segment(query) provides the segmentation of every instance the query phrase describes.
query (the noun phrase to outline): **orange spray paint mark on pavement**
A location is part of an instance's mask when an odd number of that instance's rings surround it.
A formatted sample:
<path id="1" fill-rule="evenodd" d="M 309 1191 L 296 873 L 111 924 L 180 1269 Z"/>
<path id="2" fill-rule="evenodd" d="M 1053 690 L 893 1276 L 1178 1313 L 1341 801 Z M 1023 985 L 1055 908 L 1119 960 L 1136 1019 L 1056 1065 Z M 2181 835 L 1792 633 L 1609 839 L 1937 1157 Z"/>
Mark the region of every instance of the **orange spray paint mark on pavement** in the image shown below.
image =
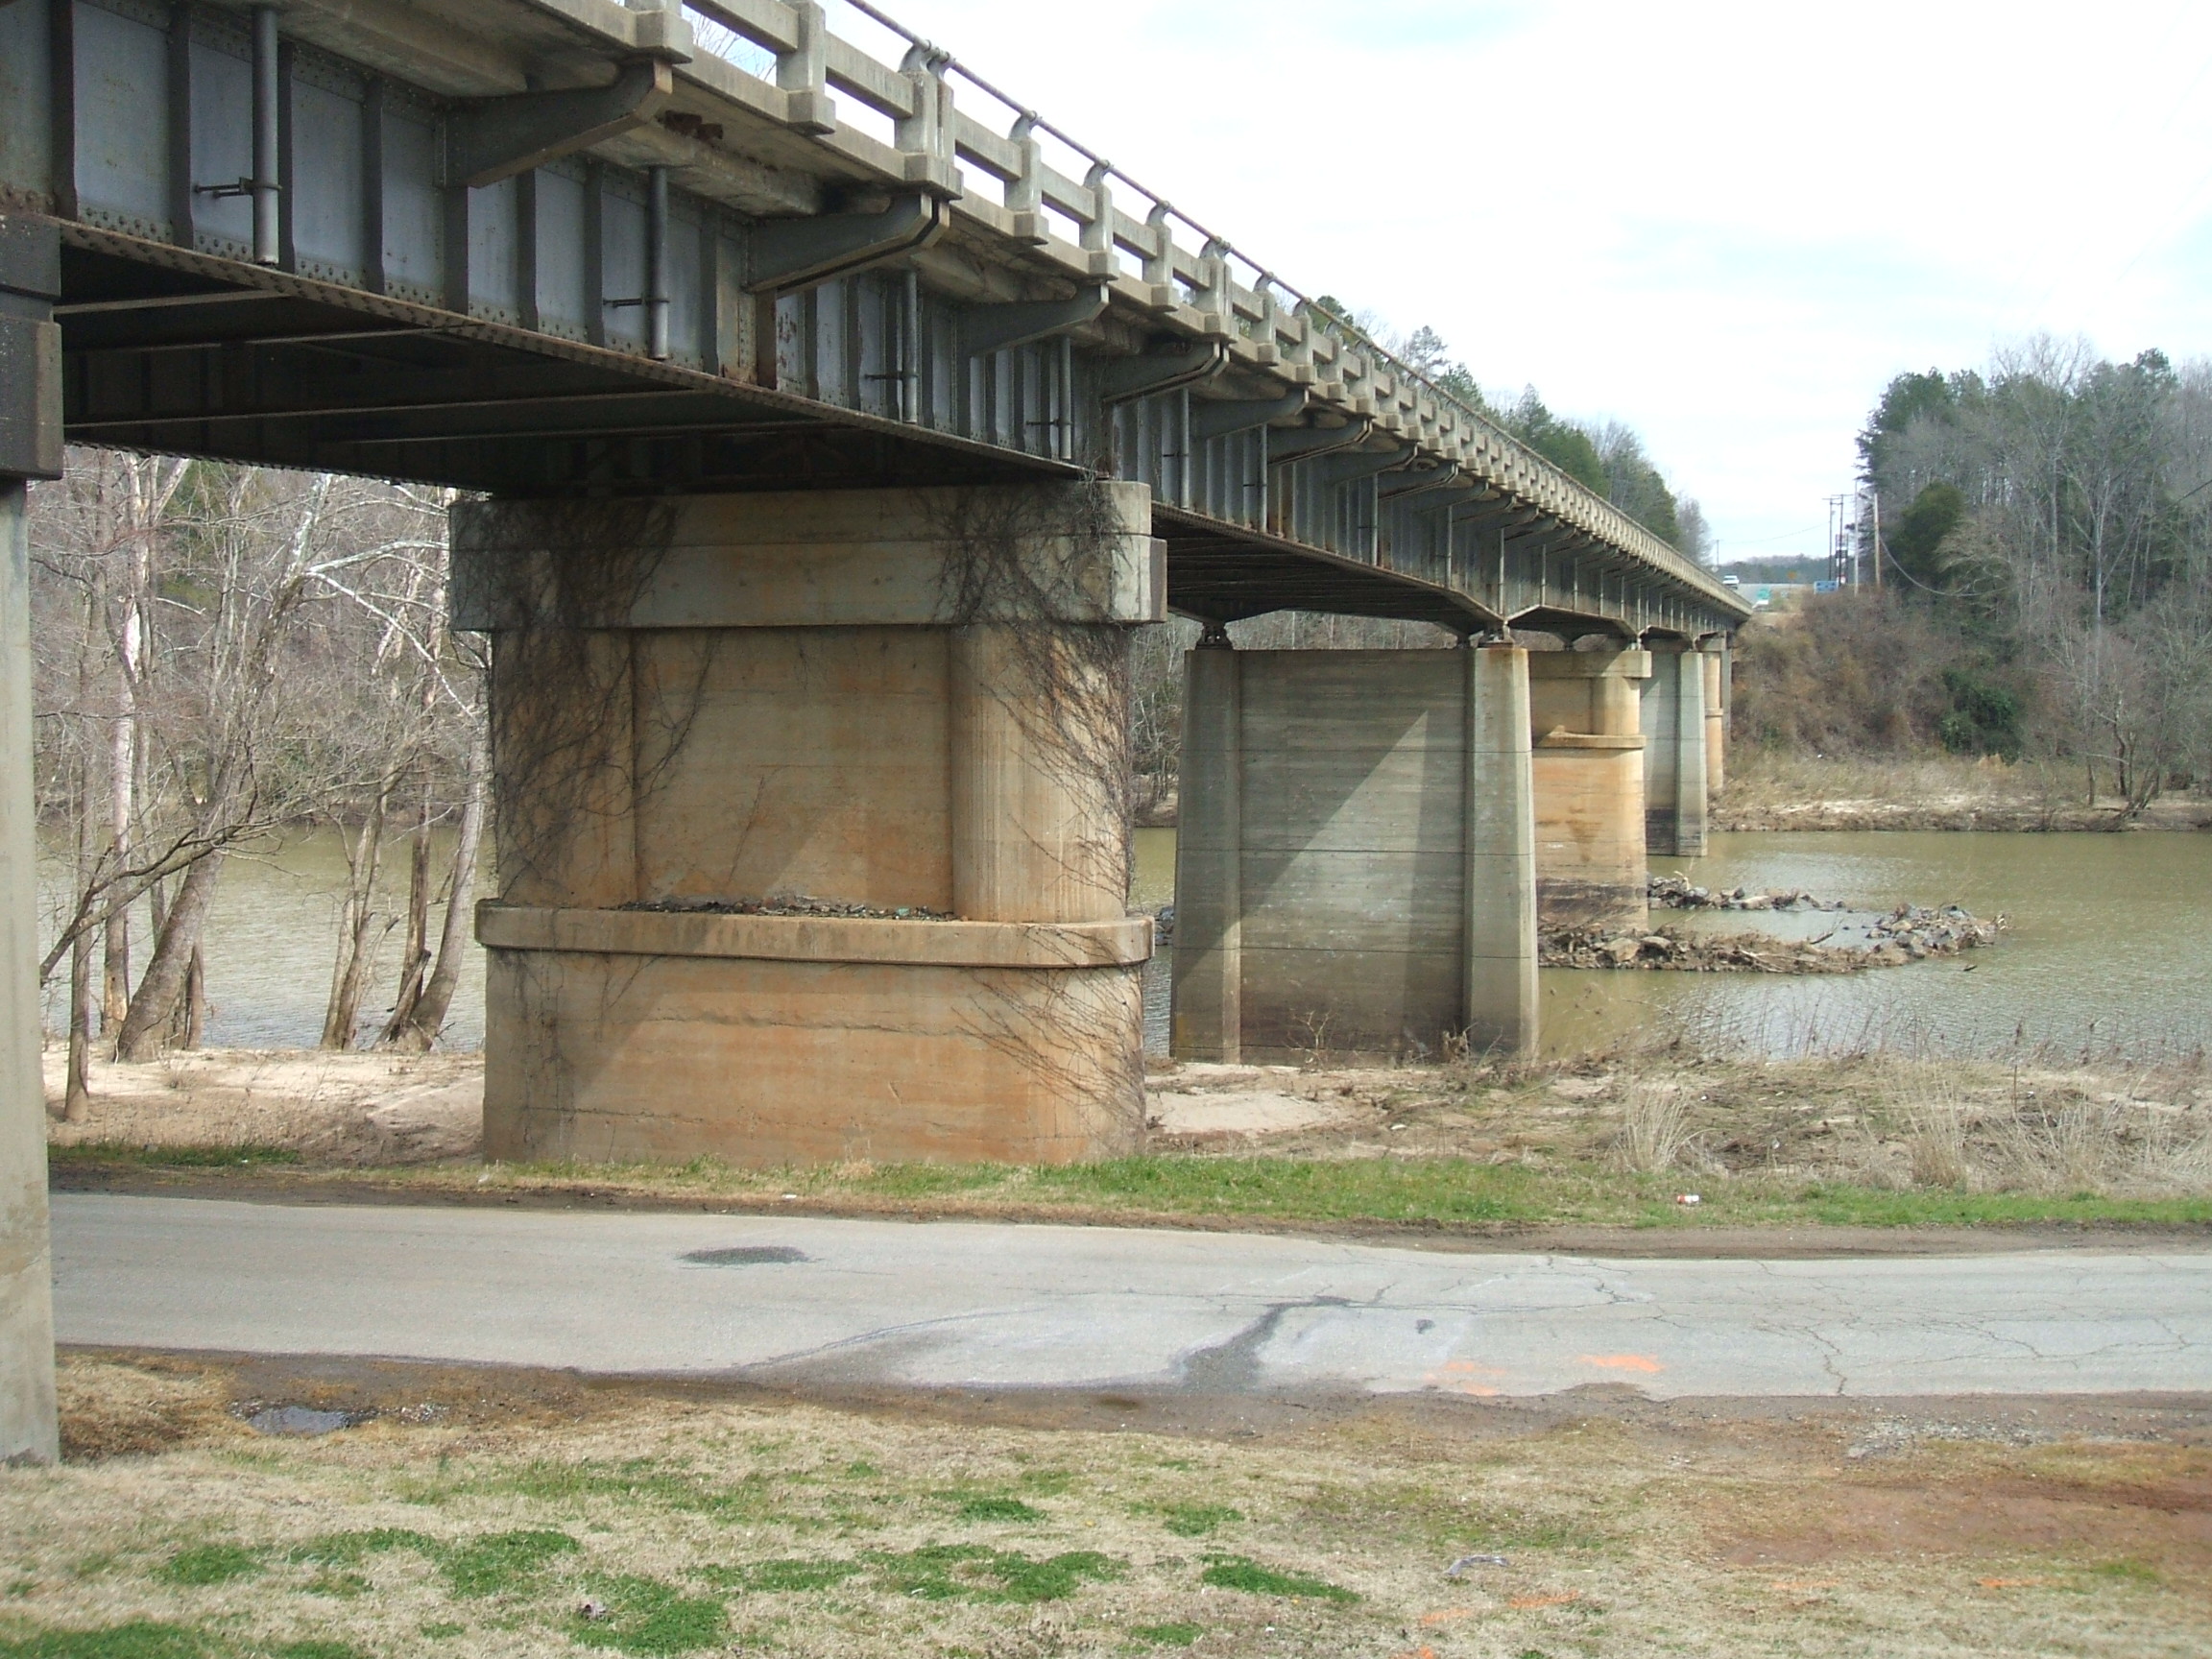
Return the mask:
<path id="1" fill-rule="evenodd" d="M 1471 1360 L 1450 1360 L 1425 1374 L 1424 1381 L 1428 1385 L 1476 1397 L 1493 1397 L 1499 1394 L 1499 1388 L 1479 1380 L 1482 1378 L 1505 1378 L 1507 1372 Z"/>
<path id="2" fill-rule="evenodd" d="M 1656 1374 L 1666 1369 L 1662 1362 L 1648 1356 L 1625 1354 L 1622 1355 L 1587 1355 L 1578 1357 L 1576 1362 L 1601 1369 L 1633 1372 L 1644 1374 Z"/>

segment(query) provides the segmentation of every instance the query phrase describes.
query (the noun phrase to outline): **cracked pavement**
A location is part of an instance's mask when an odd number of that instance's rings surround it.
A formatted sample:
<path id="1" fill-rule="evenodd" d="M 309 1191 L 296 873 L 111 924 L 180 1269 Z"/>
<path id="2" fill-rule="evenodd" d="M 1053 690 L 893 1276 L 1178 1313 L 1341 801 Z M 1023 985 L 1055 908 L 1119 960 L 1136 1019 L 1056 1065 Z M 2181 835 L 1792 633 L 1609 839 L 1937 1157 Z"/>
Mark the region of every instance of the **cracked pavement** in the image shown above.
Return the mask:
<path id="1" fill-rule="evenodd" d="M 1624 1384 L 1655 1398 L 2182 1392 L 2212 1388 L 2212 1249 L 2052 1251 L 1915 1259 L 1631 1260 L 1432 1252 L 1279 1236 L 943 1222 L 274 1204 L 60 1193 L 54 1198 L 57 1319 L 65 1343 L 204 1352 L 373 1357 L 750 1381 L 788 1387 L 1116 1388 L 1229 1393 L 1449 1393 L 1479 1397 L 1542 1395 L 1591 1384 Z"/>

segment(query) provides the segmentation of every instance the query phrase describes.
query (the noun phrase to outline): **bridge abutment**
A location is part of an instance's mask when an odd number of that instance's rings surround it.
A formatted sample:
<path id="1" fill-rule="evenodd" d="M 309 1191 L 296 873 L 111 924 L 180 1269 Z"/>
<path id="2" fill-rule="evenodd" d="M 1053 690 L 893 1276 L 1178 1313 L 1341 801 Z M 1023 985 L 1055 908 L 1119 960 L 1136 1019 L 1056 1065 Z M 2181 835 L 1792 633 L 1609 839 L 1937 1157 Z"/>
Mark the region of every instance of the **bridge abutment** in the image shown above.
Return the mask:
<path id="1" fill-rule="evenodd" d="M 1652 667 L 1641 699 L 1641 727 L 1646 739 L 1646 842 L 1649 854 L 1688 857 L 1705 855 L 1708 793 L 1708 724 L 1706 716 L 1707 655 L 1681 639 L 1655 639 L 1648 642 Z"/>
<path id="2" fill-rule="evenodd" d="M 1173 997 L 1173 1051 L 1181 1058 L 1279 1063 L 1324 1051 L 1340 1057 L 1433 1056 L 1463 1033 L 1474 1048 L 1532 1049 L 1536 1041 L 1535 862 L 1528 738 L 1528 653 L 1508 645 L 1458 650 L 1236 651 L 1214 643 L 1187 656 Z"/>
<path id="3" fill-rule="evenodd" d="M 1536 651 L 1528 656 L 1539 918 L 1544 926 L 1642 927 L 1647 920 L 1645 737 L 1640 730 L 1640 688 L 1651 672 L 1651 655 L 1639 649 Z"/>
<path id="4" fill-rule="evenodd" d="M 1162 615 L 1163 569 L 1142 485 L 1058 485 L 709 496 L 649 504 L 486 503 L 456 510 L 457 621 L 492 631 L 501 896 L 481 908 L 478 933 L 489 950 L 486 1141 L 492 1158 L 682 1159 L 706 1154 L 751 1166 L 853 1158 L 1058 1162 L 1131 1151 L 1142 1138 L 1141 966 L 1150 953 L 1150 921 L 1127 916 L 1127 627 Z"/>

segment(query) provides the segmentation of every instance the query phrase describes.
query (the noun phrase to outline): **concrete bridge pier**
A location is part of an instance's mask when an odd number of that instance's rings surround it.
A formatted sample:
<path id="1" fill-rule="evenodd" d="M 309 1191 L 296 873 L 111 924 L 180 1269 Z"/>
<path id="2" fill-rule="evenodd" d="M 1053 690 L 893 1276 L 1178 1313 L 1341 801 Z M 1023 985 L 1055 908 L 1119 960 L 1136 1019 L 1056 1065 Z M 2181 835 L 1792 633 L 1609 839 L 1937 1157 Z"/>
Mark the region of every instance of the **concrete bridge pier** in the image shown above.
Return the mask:
<path id="1" fill-rule="evenodd" d="M 1645 736 L 1640 729 L 1641 689 L 1651 671 L 1651 654 L 1608 640 L 1604 648 L 1533 652 L 1528 655 L 1539 918 L 1544 926 L 1642 928 L 1647 918 L 1646 853 Z"/>
<path id="2" fill-rule="evenodd" d="M 1059 1162 L 1132 1151 L 1142 1138 L 1142 965 L 1151 952 L 1150 919 L 1127 916 L 1127 629 L 1163 616 L 1165 566 L 1141 484 L 1059 484 L 700 496 L 644 502 L 490 502 L 455 509 L 456 623 L 492 632 L 500 893 L 478 915 L 488 966 L 486 1146 L 490 1157 L 679 1160 L 704 1154 L 752 1166 L 854 1158 Z"/>
<path id="3" fill-rule="evenodd" d="M 1731 684 L 1731 651 L 1727 635 L 1709 636 L 1701 644 L 1705 674 L 1704 696 L 1706 722 L 1706 762 L 1708 797 L 1717 798 L 1724 787 Z"/>
<path id="4" fill-rule="evenodd" d="M 61 293 L 58 232 L 17 217 L 0 217 L 0 1462 L 52 1462 L 58 1455 L 47 1198 L 46 1138 L 38 999 L 27 481 L 61 475 L 60 332 L 52 319 L 52 302 Z"/>
<path id="5" fill-rule="evenodd" d="M 1643 687 L 1640 727 L 1646 738 L 1646 841 L 1648 854 L 1697 858 L 1705 854 L 1708 790 L 1707 654 L 1683 639 L 1648 638 L 1651 671 Z"/>
<path id="6" fill-rule="evenodd" d="M 1462 1033 L 1473 1047 L 1527 1052 L 1536 1044 L 1535 844 L 1529 751 L 1528 652 L 1509 645 L 1426 651 L 1235 651 L 1219 634 L 1187 656 L 1171 1047 L 1179 1058 L 1276 1064 L 1321 1052 L 1343 1058 L 1435 1056 Z"/>

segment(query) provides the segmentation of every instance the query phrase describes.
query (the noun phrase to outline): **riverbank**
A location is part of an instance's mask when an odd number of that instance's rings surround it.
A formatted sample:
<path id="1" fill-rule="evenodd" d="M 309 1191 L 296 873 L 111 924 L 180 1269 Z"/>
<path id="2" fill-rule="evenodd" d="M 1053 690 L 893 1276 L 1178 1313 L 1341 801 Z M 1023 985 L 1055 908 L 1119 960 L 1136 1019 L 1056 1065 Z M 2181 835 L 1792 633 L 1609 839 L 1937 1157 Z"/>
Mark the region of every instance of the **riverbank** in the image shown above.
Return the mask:
<path id="1" fill-rule="evenodd" d="M 773 1210 L 794 1213 L 1398 1233 L 1497 1240 L 1554 1230 L 2030 1227 L 2212 1228 L 2212 1077 L 2200 1060 L 2142 1067 L 2028 1056 L 2015 1063 L 1880 1055 L 1768 1061 L 1649 1048 L 1583 1054 L 1542 1064 L 1471 1064 L 1366 1070 L 1154 1064 L 1148 1149 L 1137 1156 L 1069 1167 L 849 1164 L 752 1171 L 701 1159 L 679 1166 L 484 1165 L 480 1160 L 481 1057 L 210 1053 L 155 1067 L 97 1067 L 90 1119 L 50 1128 L 55 1184 L 72 1190 L 193 1191 L 392 1201 L 544 1202 Z"/>
<path id="2" fill-rule="evenodd" d="M 1729 751 L 1727 782 L 1709 807 L 1709 828 L 1715 831 L 1852 830 L 2032 831 L 2212 830 L 2212 800 L 2192 793 L 2162 796 L 2133 817 L 2116 797 L 2085 802 L 2080 769 L 1949 756 L 1836 757 L 1739 746 Z"/>
<path id="3" fill-rule="evenodd" d="M 1839 1656 L 1866 1650 L 2179 1656 L 2212 1640 L 2212 1556 L 2198 1522 L 2211 1467 L 2196 1400 L 1650 1401 L 1620 1383 L 1530 1400 L 1485 1399 L 1457 1374 L 1426 1396 L 1315 1401 L 1135 1392 L 868 1393 L 824 1405 L 707 1382 L 631 1383 L 524 1370 L 97 1353 L 64 1355 L 60 1375 L 65 1464 L 0 1472 L 0 1551 L 11 1566 L 0 1655 L 333 1659 L 419 1651 L 504 1656 L 587 1649 L 647 1655 L 703 1650 L 867 1659 L 922 1654 L 1587 1654 L 1602 1659 L 1664 1650 Z"/>

